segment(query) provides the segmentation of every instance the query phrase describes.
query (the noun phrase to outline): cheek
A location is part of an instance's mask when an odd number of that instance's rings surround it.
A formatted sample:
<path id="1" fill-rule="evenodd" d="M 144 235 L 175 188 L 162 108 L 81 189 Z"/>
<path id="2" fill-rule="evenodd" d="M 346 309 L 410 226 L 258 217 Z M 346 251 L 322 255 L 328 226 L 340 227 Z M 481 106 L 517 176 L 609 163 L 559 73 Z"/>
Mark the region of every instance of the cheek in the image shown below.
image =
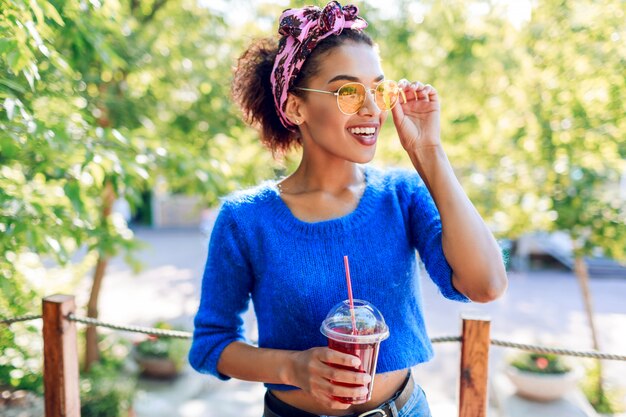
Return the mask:
<path id="1" fill-rule="evenodd" d="M 349 118 L 349 116 L 343 114 L 337 107 L 336 102 L 331 102 L 331 103 L 315 106 L 313 109 L 314 120 L 318 128 L 325 129 L 336 129 L 338 125 L 344 126 Z"/>

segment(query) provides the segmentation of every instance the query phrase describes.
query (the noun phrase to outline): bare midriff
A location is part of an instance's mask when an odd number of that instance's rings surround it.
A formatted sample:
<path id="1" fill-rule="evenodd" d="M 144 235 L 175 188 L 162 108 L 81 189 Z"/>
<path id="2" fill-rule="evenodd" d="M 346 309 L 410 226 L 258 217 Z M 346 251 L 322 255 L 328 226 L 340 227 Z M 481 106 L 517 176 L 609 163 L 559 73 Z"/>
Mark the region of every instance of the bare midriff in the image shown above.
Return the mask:
<path id="1" fill-rule="evenodd" d="M 346 415 L 356 413 L 361 413 L 372 409 L 391 398 L 401 387 L 407 376 L 408 370 L 404 369 L 375 375 L 374 384 L 371 400 L 366 403 L 350 406 L 350 408 L 341 410 L 328 408 L 320 405 L 318 400 L 302 390 L 281 391 L 275 390 L 271 391 L 277 398 L 286 403 L 300 409 L 314 414 L 327 415 Z"/>

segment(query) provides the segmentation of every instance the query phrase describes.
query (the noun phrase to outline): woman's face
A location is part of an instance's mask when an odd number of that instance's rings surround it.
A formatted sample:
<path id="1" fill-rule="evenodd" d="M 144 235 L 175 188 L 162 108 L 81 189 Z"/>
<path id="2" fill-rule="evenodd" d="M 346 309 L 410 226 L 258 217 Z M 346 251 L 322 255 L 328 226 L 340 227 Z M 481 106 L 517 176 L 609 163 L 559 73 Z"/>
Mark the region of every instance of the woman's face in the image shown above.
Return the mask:
<path id="1" fill-rule="evenodd" d="M 380 129 L 386 117 L 386 112 L 382 112 L 375 103 L 372 95 L 368 92 L 364 105 L 356 114 L 346 115 L 338 109 L 336 96 L 314 92 L 305 92 L 305 98 L 302 102 L 301 109 L 305 123 L 300 126 L 304 148 L 308 151 L 317 151 L 356 163 L 367 163 L 375 156 L 376 145 Z M 362 43 L 347 42 L 321 56 L 317 74 L 303 87 L 336 92 L 344 84 L 350 82 L 359 82 L 371 89 L 384 78 L 378 55 L 372 47 Z"/>

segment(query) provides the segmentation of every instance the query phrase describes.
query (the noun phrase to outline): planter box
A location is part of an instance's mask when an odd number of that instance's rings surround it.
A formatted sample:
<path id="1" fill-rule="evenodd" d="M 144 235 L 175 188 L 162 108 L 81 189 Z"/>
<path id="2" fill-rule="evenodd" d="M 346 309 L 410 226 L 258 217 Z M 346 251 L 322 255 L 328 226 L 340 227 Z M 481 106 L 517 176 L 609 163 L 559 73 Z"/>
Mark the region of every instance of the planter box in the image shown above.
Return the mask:
<path id="1" fill-rule="evenodd" d="M 495 412 L 494 416 L 503 417 L 598 417 L 598 415 L 593 409 L 580 389 L 577 387 L 566 394 L 560 399 L 553 401 L 537 401 L 524 398 L 516 394 L 516 389 L 510 379 L 505 373 L 505 368 L 500 372 L 495 372 L 490 381 L 490 400 Z"/>
<path id="2" fill-rule="evenodd" d="M 576 387 L 581 375 L 576 369 L 562 374 L 547 374 L 521 371 L 513 367 L 507 367 L 506 374 L 515 387 L 517 395 L 531 400 L 543 402 L 553 401 L 561 398 L 567 393 Z"/>

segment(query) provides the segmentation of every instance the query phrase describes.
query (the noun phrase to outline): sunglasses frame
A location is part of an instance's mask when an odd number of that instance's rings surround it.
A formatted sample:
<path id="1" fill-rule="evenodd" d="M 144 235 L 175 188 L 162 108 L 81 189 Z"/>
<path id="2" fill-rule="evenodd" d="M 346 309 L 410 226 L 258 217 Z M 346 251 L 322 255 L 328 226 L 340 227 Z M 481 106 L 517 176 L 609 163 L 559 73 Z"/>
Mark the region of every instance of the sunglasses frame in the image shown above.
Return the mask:
<path id="1" fill-rule="evenodd" d="M 357 113 L 362 108 L 365 103 L 365 99 L 357 110 L 352 113 L 348 113 L 344 111 L 341 107 L 339 103 L 339 91 L 343 88 L 348 85 L 356 84 L 362 86 L 367 94 L 368 91 L 374 98 L 374 102 L 378 108 L 382 111 L 387 111 L 393 109 L 398 102 L 401 96 L 405 103 L 407 102 L 405 94 L 403 90 L 397 87 L 397 83 L 393 80 L 382 80 L 373 88 L 367 88 L 363 83 L 357 82 L 348 82 L 339 87 L 336 91 L 331 91 L 307 88 L 303 87 L 296 87 L 296 89 L 305 91 L 321 93 L 336 96 L 336 100 L 338 108 L 343 114 L 348 115 L 353 115 Z M 379 107 L 377 101 L 376 103 L 375 95 L 377 88 L 382 84 L 387 82 L 391 82 L 396 83 L 396 87 L 399 92 L 398 99 L 389 109 L 384 110 Z"/>

